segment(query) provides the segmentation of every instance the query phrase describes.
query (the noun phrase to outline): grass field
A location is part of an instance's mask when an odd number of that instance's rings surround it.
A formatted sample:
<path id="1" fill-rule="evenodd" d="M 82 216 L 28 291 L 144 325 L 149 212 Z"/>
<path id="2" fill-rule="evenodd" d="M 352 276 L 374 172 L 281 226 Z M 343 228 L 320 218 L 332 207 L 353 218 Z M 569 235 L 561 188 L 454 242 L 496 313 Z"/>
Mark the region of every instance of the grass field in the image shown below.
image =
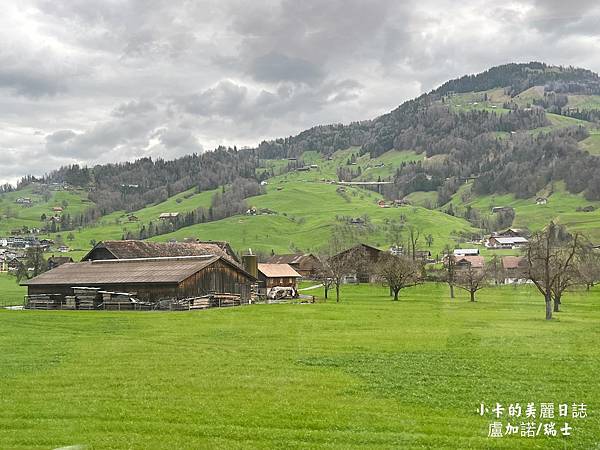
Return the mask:
<path id="1" fill-rule="evenodd" d="M 401 293 L 401 301 L 392 303 L 381 286 L 343 287 L 341 304 L 331 302 L 308 305 L 255 305 L 241 308 L 177 313 L 0 311 L 0 339 L 5 350 L 0 353 L 0 449 L 46 449 L 76 444 L 96 449 L 251 448 L 525 448 L 596 449 L 600 440 L 600 390 L 597 382 L 600 371 L 600 290 L 568 294 L 556 321 L 544 321 L 543 301 L 530 287 L 481 290 L 477 303 L 469 303 L 465 295 L 449 301 L 445 286 L 423 285 Z M 480 417 L 476 411 L 480 404 L 521 402 L 587 403 L 588 418 L 568 420 L 574 429 L 570 438 L 517 437 L 487 438 L 490 416 Z"/>
<path id="2" fill-rule="evenodd" d="M 26 293 L 26 289 L 18 285 L 15 277 L 6 273 L 0 273 L 0 306 L 13 305 L 23 305 L 23 298 Z"/>

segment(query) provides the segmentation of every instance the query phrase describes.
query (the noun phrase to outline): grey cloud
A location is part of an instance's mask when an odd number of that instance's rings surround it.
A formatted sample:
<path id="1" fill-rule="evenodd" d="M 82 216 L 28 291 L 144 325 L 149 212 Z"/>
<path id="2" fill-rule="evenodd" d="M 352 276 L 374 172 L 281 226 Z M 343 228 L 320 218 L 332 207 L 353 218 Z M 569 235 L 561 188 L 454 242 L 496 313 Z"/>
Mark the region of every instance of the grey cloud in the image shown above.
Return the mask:
<path id="1" fill-rule="evenodd" d="M 156 111 L 157 107 L 154 103 L 148 100 L 133 100 L 121 104 L 113 110 L 112 115 L 116 117 L 123 117 L 131 115 L 139 115 L 151 112 Z"/>
<path id="2" fill-rule="evenodd" d="M 198 94 L 193 94 L 186 98 L 179 98 L 178 102 L 182 104 L 188 113 L 204 116 L 219 115 L 224 116 L 231 115 L 237 110 L 241 109 L 247 95 L 247 88 L 234 83 L 228 80 L 224 80 L 219 82 L 216 86 L 208 89 Z"/>
<path id="3" fill-rule="evenodd" d="M 252 76 L 258 81 L 273 82 L 289 81 L 294 82 L 301 82 L 309 84 L 314 84 L 320 81 L 324 78 L 324 72 L 316 65 L 300 58 L 295 58 L 276 52 L 271 52 L 267 54 L 256 58 L 251 63 L 249 70 Z"/>

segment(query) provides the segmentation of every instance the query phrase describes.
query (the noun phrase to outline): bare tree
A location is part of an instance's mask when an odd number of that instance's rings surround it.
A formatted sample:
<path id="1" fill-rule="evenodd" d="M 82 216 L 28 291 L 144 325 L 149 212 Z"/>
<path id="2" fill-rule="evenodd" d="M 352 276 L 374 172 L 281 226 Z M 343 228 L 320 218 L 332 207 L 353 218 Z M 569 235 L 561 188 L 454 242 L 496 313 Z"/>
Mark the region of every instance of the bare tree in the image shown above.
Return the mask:
<path id="1" fill-rule="evenodd" d="M 556 226 L 552 221 L 546 228 L 533 234 L 530 239 L 526 251 L 528 266 L 528 275 L 539 291 L 544 296 L 546 307 L 546 320 L 552 320 L 552 302 L 558 285 L 562 284 L 561 279 L 563 273 L 570 273 L 575 263 L 575 259 L 579 246 L 579 235 L 569 236 L 564 227 Z"/>
<path id="2" fill-rule="evenodd" d="M 456 270 L 456 257 L 455 257 L 452 249 L 447 245 L 444 250 L 446 255 L 445 268 L 445 279 L 449 287 L 450 291 L 450 298 L 453 299 L 455 298 L 454 290 Z"/>
<path id="3" fill-rule="evenodd" d="M 420 230 L 418 230 L 414 225 L 410 225 L 407 227 L 409 234 L 409 241 L 412 258 L 414 261 L 416 258 L 416 246 L 418 241 L 420 237 Z"/>
<path id="4" fill-rule="evenodd" d="M 341 250 L 344 245 L 343 241 L 337 233 L 333 233 L 331 237 L 328 245 L 320 254 L 321 265 L 319 277 L 323 282 L 326 298 L 329 290 L 334 285 L 336 292 L 336 302 L 340 302 L 340 288 L 346 276 L 355 273 L 361 260 L 365 260 L 360 252 L 348 250 Z"/>
<path id="5" fill-rule="evenodd" d="M 46 271 L 47 267 L 47 263 L 44 256 L 42 248 L 37 246 L 27 248 L 24 262 L 18 267 L 16 274 L 17 282 L 27 279 L 35 277 Z"/>
<path id="6" fill-rule="evenodd" d="M 480 269 L 470 266 L 466 269 L 462 269 L 456 272 L 455 281 L 456 286 L 470 293 L 470 302 L 475 302 L 475 296 L 476 292 L 488 286 L 488 274 L 485 268 Z"/>
<path id="7" fill-rule="evenodd" d="M 430 232 L 425 238 L 426 244 L 427 242 L 428 247 L 431 247 L 434 241 L 434 238 L 432 234 Z"/>
<path id="8" fill-rule="evenodd" d="M 379 277 L 387 283 L 394 298 L 393 300 L 397 301 L 400 290 L 410 286 L 414 286 L 422 282 L 422 266 L 414 260 L 403 256 L 396 256 L 386 253 L 380 256 L 376 266 L 376 272 Z"/>
<path id="9" fill-rule="evenodd" d="M 583 251 L 580 258 L 578 259 L 577 266 L 578 279 L 580 283 L 586 286 L 586 290 L 590 290 L 596 283 L 600 282 L 600 252 L 590 246 L 586 246 Z"/>

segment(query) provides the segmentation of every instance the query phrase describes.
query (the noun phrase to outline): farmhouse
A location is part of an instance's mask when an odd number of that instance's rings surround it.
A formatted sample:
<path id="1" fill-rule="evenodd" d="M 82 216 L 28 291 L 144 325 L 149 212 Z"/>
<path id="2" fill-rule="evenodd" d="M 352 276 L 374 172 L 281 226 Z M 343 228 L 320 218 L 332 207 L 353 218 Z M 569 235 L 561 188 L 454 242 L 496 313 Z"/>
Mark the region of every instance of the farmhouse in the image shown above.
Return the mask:
<path id="1" fill-rule="evenodd" d="M 359 244 L 333 256 L 332 259 L 341 258 L 349 258 L 355 261 L 358 268 L 354 274 L 347 274 L 346 281 L 355 280 L 360 283 L 365 283 L 378 281 L 374 271 L 374 266 L 378 261 L 380 256 L 383 252 L 376 248 L 366 244 Z"/>
<path id="2" fill-rule="evenodd" d="M 537 198 L 536 199 L 536 205 L 546 205 L 548 203 L 548 199 L 545 197 L 539 197 Z"/>
<path id="3" fill-rule="evenodd" d="M 177 219 L 179 217 L 179 213 L 177 212 L 165 212 L 167 213 L 162 213 L 159 215 L 159 219 L 162 220 L 169 220 L 173 221 Z"/>
<path id="4" fill-rule="evenodd" d="M 519 256 L 504 256 L 501 261 L 504 272 L 504 281 L 506 284 L 519 283 L 524 283 L 527 279 L 527 261 L 525 257 Z"/>
<path id="5" fill-rule="evenodd" d="M 272 264 L 258 263 L 258 278 L 262 287 L 266 288 L 267 292 L 272 288 L 277 287 L 290 287 L 297 291 L 298 282 L 301 277 L 301 275 L 297 272 L 288 264 Z"/>
<path id="6" fill-rule="evenodd" d="M 61 265 L 68 263 L 72 263 L 74 262 L 72 258 L 71 257 L 63 256 L 56 256 L 52 255 L 47 261 L 47 270 L 51 270 Z"/>
<path id="7" fill-rule="evenodd" d="M 132 240 L 125 240 L 121 241 L 104 241 L 95 245 L 90 252 L 83 257 L 81 261 L 98 260 L 123 259 L 132 259 L 166 257 L 202 256 L 209 255 L 221 256 L 235 264 L 239 264 L 239 260 L 231 248 L 228 243 L 220 241 L 205 241 L 174 243 L 162 243 L 146 241 Z"/>
<path id="8" fill-rule="evenodd" d="M 488 248 L 499 249 L 511 249 L 521 247 L 527 244 L 529 242 L 526 238 L 518 236 L 516 237 L 505 237 L 491 236 L 486 245 Z"/>
<path id="9" fill-rule="evenodd" d="M 505 230 L 498 232 L 492 234 L 492 236 L 501 237 L 527 237 L 529 234 L 527 230 L 518 228 L 509 228 Z"/>
<path id="10" fill-rule="evenodd" d="M 67 263 L 22 283 L 28 290 L 28 295 L 56 295 L 64 297 L 73 295 L 73 287 L 99 288 L 104 290 L 132 294 L 141 301 L 155 302 L 167 298 L 178 299 L 203 296 L 212 293 L 224 293 L 239 294 L 243 301 L 250 298 L 250 286 L 257 280 L 239 266 L 221 256 L 205 255 L 188 257 L 97 260 L 78 263 Z"/>
<path id="11" fill-rule="evenodd" d="M 514 208 L 510 207 L 502 206 L 494 206 L 496 207 L 492 207 L 492 213 L 494 214 L 502 212 L 510 212 L 514 211 Z"/>
<path id="12" fill-rule="evenodd" d="M 314 254 L 303 254 L 299 253 L 297 254 L 274 255 L 267 259 L 265 263 L 272 264 L 287 264 L 291 267 L 304 278 L 316 278 L 321 267 L 321 262 Z"/>
<path id="13" fill-rule="evenodd" d="M 484 266 L 484 256 L 462 256 L 456 258 L 455 266 L 457 270 L 467 270 L 471 268 L 475 270 L 482 270 Z"/>

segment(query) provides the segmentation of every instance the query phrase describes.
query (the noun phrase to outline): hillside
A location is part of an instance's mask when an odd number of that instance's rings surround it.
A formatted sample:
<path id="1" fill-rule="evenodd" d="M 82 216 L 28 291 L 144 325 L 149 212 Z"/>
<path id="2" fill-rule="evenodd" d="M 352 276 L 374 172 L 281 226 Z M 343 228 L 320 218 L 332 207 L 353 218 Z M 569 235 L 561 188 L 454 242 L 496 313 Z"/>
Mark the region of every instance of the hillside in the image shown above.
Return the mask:
<path id="1" fill-rule="evenodd" d="M 402 221 L 421 230 L 421 248 L 427 234 L 433 235 L 432 253 L 438 253 L 445 244 L 453 245 L 485 232 L 477 222 L 462 217 L 469 206 L 493 222 L 492 206 L 509 206 L 515 208 L 514 226 L 538 229 L 552 219 L 600 240 L 598 209 L 586 213 L 579 208 L 600 206 L 600 157 L 600 94 L 598 76 L 585 70 L 531 63 L 501 66 L 480 74 L 453 80 L 379 118 L 350 124 L 315 127 L 292 137 L 262 143 L 254 150 L 223 149 L 170 161 L 143 159 L 135 162 L 86 168 L 75 166 L 60 169 L 42 180 L 24 179 L 17 191 L 0 193 L 0 237 L 20 229 L 42 229 L 38 236 L 51 238 L 70 247 L 70 255 L 78 259 L 95 242 L 107 239 L 150 237 L 155 240 L 194 238 L 228 240 L 239 250 L 249 247 L 261 252 L 317 251 L 327 243 L 332 232 L 343 232 L 349 242 L 363 241 L 383 248 L 390 245 L 390 224 Z M 241 200 L 217 221 L 210 215 L 216 199 L 246 180 L 266 181 L 263 194 Z M 158 217 L 163 213 L 200 214 L 191 224 L 179 223 L 170 227 Z M 389 183 L 375 188 L 345 186 L 343 192 L 328 181 L 382 181 Z M 379 208 L 377 200 L 407 199 L 412 205 L 399 208 Z M 55 233 L 48 221 L 57 207 L 64 208 Z M 240 214 L 243 202 L 246 208 L 256 207 L 258 215 Z M 536 196 L 549 196 L 548 205 L 535 205 Z M 32 206 L 17 205 L 17 198 L 31 198 Z M 366 220 L 364 225 L 350 225 L 350 220 Z M 318 166 L 304 172 L 296 169 L 311 165 Z M 446 214 L 450 203 L 455 214 Z"/>

